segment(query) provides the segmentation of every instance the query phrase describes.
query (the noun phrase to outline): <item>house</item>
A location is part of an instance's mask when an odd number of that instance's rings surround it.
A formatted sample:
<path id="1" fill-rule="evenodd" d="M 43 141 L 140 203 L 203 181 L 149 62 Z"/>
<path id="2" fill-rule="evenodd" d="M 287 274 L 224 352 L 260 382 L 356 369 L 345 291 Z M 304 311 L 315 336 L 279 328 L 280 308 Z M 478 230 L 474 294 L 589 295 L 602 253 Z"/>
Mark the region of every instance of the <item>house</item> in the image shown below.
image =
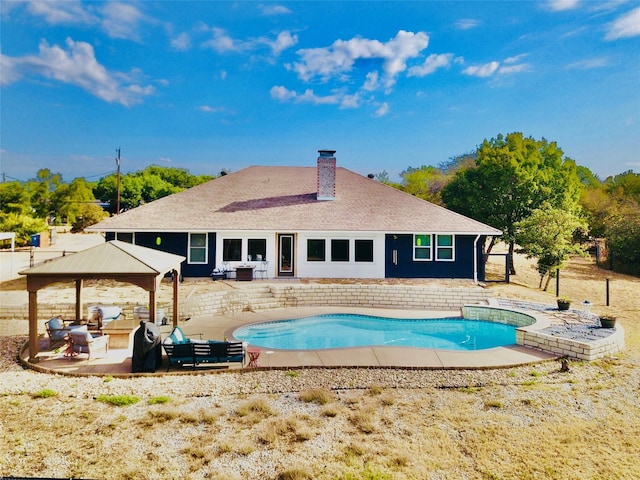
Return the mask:
<path id="1" fill-rule="evenodd" d="M 187 257 L 182 266 L 182 275 L 186 277 L 205 277 L 223 266 L 232 269 L 245 264 L 257 265 L 260 260 L 267 261 L 267 277 L 344 278 L 447 278 L 484 279 L 483 247 L 487 236 L 502 235 L 499 230 L 420 199 L 336 165 L 335 150 L 320 150 L 316 167 L 252 166 L 173 195 L 162 198 L 105 220 L 86 230 L 104 232 L 107 240 L 117 239 Z"/>

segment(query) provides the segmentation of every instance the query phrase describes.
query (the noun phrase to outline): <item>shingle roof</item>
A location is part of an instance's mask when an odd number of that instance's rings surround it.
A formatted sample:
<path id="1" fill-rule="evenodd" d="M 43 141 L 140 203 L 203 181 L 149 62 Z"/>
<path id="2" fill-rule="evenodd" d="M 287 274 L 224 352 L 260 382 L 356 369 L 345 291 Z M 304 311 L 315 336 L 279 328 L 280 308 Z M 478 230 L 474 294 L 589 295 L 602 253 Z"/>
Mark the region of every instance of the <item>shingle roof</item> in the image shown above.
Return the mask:
<path id="1" fill-rule="evenodd" d="M 420 199 L 341 167 L 336 169 L 336 199 L 331 201 L 316 201 L 317 176 L 315 167 L 284 167 L 252 166 L 173 195 L 154 201 L 103 221 L 87 229 L 94 231 L 191 231 L 258 230 L 281 231 L 352 231 L 457 233 L 499 235 L 499 230 Z"/>

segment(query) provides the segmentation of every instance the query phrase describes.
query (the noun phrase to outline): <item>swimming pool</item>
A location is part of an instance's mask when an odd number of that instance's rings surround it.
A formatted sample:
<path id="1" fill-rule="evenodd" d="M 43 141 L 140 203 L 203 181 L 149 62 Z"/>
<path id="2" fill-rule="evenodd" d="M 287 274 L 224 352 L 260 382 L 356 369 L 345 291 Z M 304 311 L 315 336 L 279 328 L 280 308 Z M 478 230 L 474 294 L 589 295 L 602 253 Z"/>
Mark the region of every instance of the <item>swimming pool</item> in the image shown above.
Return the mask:
<path id="1" fill-rule="evenodd" d="M 327 314 L 289 320 L 284 320 L 247 325 L 234 331 L 233 336 L 254 346 L 282 350 L 314 350 L 336 348 L 371 346 L 402 346 L 454 350 L 479 350 L 516 343 L 515 326 L 480 320 L 469 320 L 457 318 L 425 319 L 400 319 L 351 314 Z"/>

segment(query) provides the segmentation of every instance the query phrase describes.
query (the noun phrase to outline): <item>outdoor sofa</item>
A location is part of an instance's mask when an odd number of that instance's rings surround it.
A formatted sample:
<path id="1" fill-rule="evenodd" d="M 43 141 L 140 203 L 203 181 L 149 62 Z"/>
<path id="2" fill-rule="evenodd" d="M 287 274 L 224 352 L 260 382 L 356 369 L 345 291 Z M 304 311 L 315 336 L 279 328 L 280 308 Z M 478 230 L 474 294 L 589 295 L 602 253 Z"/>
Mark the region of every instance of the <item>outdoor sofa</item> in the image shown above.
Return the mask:
<path id="1" fill-rule="evenodd" d="M 163 340 L 162 345 L 166 353 L 169 360 L 169 364 L 167 371 L 174 365 L 180 366 L 187 365 L 191 365 L 195 369 L 198 364 L 222 364 L 237 363 L 244 364 L 246 349 L 246 344 L 242 342 L 231 342 L 211 340 L 202 340 L 192 339 L 186 336 L 179 327 L 174 327 L 171 333 Z"/>

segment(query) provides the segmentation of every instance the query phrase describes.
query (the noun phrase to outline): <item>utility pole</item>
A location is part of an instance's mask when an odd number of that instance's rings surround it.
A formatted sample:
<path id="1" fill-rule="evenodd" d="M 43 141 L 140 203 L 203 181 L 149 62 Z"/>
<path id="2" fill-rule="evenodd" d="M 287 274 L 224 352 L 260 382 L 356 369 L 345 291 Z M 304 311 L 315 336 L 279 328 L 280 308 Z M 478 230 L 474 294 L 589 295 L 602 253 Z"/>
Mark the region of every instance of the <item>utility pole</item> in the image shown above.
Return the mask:
<path id="1" fill-rule="evenodd" d="M 120 148 L 116 149 L 117 155 L 116 159 L 117 169 L 117 206 L 116 215 L 118 215 L 120 211 L 120 177 L 121 179 L 120 170 Z"/>

